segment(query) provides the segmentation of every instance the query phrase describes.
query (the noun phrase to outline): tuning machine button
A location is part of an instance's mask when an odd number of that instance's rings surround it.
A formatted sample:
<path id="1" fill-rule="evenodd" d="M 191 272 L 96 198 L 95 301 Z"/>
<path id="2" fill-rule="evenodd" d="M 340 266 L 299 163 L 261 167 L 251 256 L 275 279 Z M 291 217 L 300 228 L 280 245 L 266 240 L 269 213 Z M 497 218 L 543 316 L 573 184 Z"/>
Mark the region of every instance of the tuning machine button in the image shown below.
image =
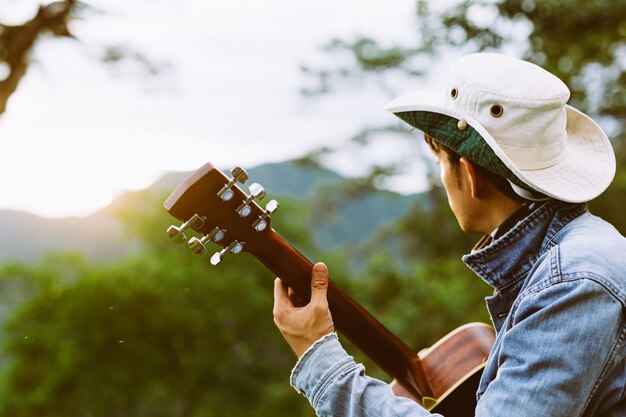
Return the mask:
<path id="1" fill-rule="evenodd" d="M 262 200 L 266 196 L 266 192 L 263 186 L 257 183 L 253 183 L 249 188 L 250 193 L 248 196 L 237 209 L 237 213 L 242 217 L 246 217 L 251 213 L 252 209 L 249 204 L 255 199 Z"/>
<path id="2" fill-rule="evenodd" d="M 235 240 L 228 245 L 220 251 L 215 253 L 210 260 L 211 265 L 218 265 L 223 259 L 225 255 L 229 253 L 236 254 L 242 252 L 245 242 L 239 242 Z"/>
<path id="3" fill-rule="evenodd" d="M 218 242 L 224 238 L 226 230 L 223 230 L 216 226 L 212 231 L 205 235 L 201 238 L 193 237 L 187 242 L 191 250 L 196 254 L 203 254 L 206 250 L 206 244 L 211 241 Z"/>
<path id="4" fill-rule="evenodd" d="M 276 200 L 272 200 L 267 203 L 264 213 L 251 225 L 259 232 L 260 232 L 266 229 L 268 224 L 267 219 L 268 216 L 279 208 L 279 204 Z"/>
<path id="5" fill-rule="evenodd" d="M 188 220 L 179 227 L 172 225 L 167 229 L 167 234 L 173 241 L 177 243 L 181 243 L 186 240 L 186 235 L 185 237 L 184 231 L 190 228 L 200 228 L 204 223 L 204 221 L 199 215 L 195 214 Z"/>
<path id="6" fill-rule="evenodd" d="M 216 195 L 224 201 L 228 201 L 232 199 L 234 195 L 232 188 L 236 182 L 243 184 L 248 181 L 248 174 L 244 169 L 240 167 L 235 167 L 231 172 L 232 176 L 229 181 Z"/>

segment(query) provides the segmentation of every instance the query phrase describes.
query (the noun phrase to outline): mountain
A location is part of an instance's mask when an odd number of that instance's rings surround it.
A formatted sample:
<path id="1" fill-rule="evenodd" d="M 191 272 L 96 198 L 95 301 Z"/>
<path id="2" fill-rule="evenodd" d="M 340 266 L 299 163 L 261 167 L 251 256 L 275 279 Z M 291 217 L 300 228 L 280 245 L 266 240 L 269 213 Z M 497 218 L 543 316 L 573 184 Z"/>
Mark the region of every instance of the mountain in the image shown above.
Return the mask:
<path id="1" fill-rule="evenodd" d="M 29 213 L 10 211 L 0 211 L 0 261 L 15 260 L 31 261 L 48 252 L 63 252 L 67 251 L 80 252 L 90 258 L 102 260 L 110 260 L 121 256 L 135 249 L 138 245 L 125 239 L 120 221 L 103 210 L 84 218 L 73 217 L 57 219 L 49 219 L 36 216 Z"/>
<path id="2" fill-rule="evenodd" d="M 0 262 L 11 260 L 33 261 L 48 252 L 79 252 L 92 259 L 105 261 L 115 259 L 138 249 L 140 244 L 126 235 L 123 226 L 117 217 L 115 208 L 122 201 L 132 201 L 132 191 L 121 196 L 110 205 L 89 216 L 54 219 L 42 218 L 28 213 L 12 211 L 0 211 Z M 418 196 L 403 196 L 385 191 L 372 191 L 353 199 L 343 200 L 340 207 L 335 207 L 331 216 L 324 217 L 324 222 L 317 226 L 314 238 L 317 243 L 327 248 L 351 242 L 364 242 L 380 227 L 404 214 Z M 346 179 L 332 171 L 288 161 L 288 162 L 265 164 L 249 169 L 250 183 L 257 182 L 263 185 L 270 197 L 279 199 L 283 196 L 315 202 L 317 196 Z M 172 191 L 190 172 L 173 172 L 166 174 L 145 191 L 163 194 Z"/>
<path id="3" fill-rule="evenodd" d="M 245 190 L 251 183 L 256 182 L 264 186 L 269 195 L 284 195 L 296 198 L 310 198 L 318 187 L 324 185 L 338 183 L 346 178 L 333 171 L 310 166 L 293 161 L 287 161 L 278 163 L 267 163 L 246 170 L 249 175 L 249 181 L 241 188 Z M 149 188 L 156 190 L 173 190 L 191 172 L 174 172 L 165 174 Z M 227 168 L 219 167 L 227 176 L 231 171 Z"/>

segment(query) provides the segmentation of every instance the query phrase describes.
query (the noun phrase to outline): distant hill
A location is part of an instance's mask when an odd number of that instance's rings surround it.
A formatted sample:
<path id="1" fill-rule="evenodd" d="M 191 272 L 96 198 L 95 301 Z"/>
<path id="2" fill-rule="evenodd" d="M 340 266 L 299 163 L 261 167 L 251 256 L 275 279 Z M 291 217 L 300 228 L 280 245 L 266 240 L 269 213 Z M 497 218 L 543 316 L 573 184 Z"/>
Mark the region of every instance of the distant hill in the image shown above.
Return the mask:
<path id="1" fill-rule="evenodd" d="M 246 169 L 250 179 L 243 188 L 254 182 L 262 184 L 266 189 L 269 195 L 285 195 L 297 198 L 308 198 L 312 196 L 315 189 L 320 186 L 339 182 L 346 179 L 337 173 L 330 170 L 316 168 L 292 161 L 276 163 L 269 163 Z M 166 174 L 152 185 L 150 189 L 161 190 L 173 190 L 191 172 L 174 172 Z M 229 174 L 229 168 L 219 167 L 224 173 Z"/>
<path id="2" fill-rule="evenodd" d="M 122 195 L 109 206 L 87 217 L 52 219 L 42 218 L 28 213 L 12 211 L 0 211 L 0 262 L 11 260 L 31 261 L 50 251 L 73 251 L 82 253 L 89 258 L 104 261 L 117 258 L 138 249 L 139 244 L 126 237 L 121 223 L 112 209 L 119 201 L 128 200 L 128 195 Z M 374 191 L 347 202 L 337 209 L 336 213 L 316 229 L 315 241 L 327 248 L 346 243 L 364 242 L 382 225 L 392 221 L 405 213 L 417 196 L 404 196 L 384 191 Z M 250 182 L 258 182 L 265 187 L 270 197 L 286 196 L 299 199 L 312 199 L 321 188 L 346 180 L 342 176 L 332 171 L 290 162 L 265 164 L 249 169 Z M 172 172 L 165 175 L 145 191 L 165 193 L 174 189 L 191 172 Z"/>
<path id="3" fill-rule="evenodd" d="M 0 211 L 0 262 L 14 259 L 28 261 L 36 259 L 46 252 L 72 251 L 80 252 L 93 259 L 106 260 L 113 259 L 128 253 L 137 248 L 137 244 L 129 241 L 124 238 L 122 226 L 118 220 L 104 210 L 83 218 L 74 217 L 57 219 L 42 218 L 28 213 L 12 211 Z"/>

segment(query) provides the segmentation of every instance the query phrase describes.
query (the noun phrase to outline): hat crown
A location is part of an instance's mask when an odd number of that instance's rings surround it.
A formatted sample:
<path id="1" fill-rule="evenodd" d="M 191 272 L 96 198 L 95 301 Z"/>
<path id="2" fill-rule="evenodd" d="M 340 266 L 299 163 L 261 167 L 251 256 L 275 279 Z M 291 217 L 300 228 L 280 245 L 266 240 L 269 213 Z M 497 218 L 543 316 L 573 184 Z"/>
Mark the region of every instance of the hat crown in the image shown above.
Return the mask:
<path id="1" fill-rule="evenodd" d="M 448 78 L 448 86 L 452 88 L 456 85 L 494 96 L 500 96 L 503 101 L 519 103 L 530 107 L 535 106 L 562 105 L 566 104 L 570 96 L 570 92 L 568 88 L 559 78 L 542 68 L 532 63 L 509 57 L 505 55 L 489 53 L 476 53 L 465 56 L 456 62 L 452 69 Z"/>
<path id="2" fill-rule="evenodd" d="M 567 118 L 565 106 L 570 94 L 569 89 L 560 79 L 535 64 L 496 54 L 471 54 L 459 60 L 453 68 L 448 79 L 448 106 L 475 119 L 490 133 L 508 157 L 523 169 L 544 169 L 557 164 L 565 157 L 567 136 L 566 131 Z"/>

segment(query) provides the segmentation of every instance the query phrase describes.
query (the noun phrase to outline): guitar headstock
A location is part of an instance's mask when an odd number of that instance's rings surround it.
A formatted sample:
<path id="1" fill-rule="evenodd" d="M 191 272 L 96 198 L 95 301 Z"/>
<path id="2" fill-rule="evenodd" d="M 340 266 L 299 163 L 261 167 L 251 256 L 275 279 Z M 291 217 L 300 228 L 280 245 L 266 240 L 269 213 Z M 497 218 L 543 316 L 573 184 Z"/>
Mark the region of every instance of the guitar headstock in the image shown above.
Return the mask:
<path id="1" fill-rule="evenodd" d="M 255 200 L 262 200 L 266 194 L 265 189 L 260 184 L 254 183 L 249 187 L 249 193 L 244 192 L 238 184 L 244 185 L 248 179 L 246 171 L 238 167 L 232 170 L 232 175 L 228 177 L 208 162 L 184 180 L 172 193 L 164 203 L 165 209 L 172 215 L 183 222 L 181 226 L 170 226 L 167 230 L 168 235 L 178 244 L 186 241 L 192 252 L 203 255 L 211 241 L 223 247 L 211 257 L 211 264 L 216 265 L 228 254 L 235 254 L 245 251 L 253 252 L 256 245 L 263 245 L 263 237 L 270 229 L 270 215 L 280 206 L 276 200 L 271 200 L 263 210 Z M 194 230 L 199 236 L 188 237 L 185 233 Z"/>

